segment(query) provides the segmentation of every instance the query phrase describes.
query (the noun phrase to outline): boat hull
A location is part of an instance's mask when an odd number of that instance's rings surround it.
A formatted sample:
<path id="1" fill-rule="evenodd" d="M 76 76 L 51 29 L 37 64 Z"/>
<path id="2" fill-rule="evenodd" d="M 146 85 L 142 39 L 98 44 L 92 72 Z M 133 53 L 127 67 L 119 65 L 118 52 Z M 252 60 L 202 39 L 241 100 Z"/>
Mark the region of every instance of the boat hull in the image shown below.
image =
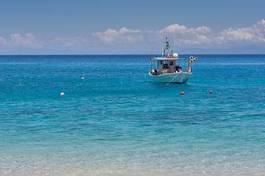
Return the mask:
<path id="1" fill-rule="evenodd" d="M 168 73 L 157 75 L 152 75 L 150 72 L 149 75 L 153 80 L 154 82 L 169 83 L 185 83 L 187 82 L 189 78 L 192 73 L 190 72 L 178 72 L 174 73 Z"/>

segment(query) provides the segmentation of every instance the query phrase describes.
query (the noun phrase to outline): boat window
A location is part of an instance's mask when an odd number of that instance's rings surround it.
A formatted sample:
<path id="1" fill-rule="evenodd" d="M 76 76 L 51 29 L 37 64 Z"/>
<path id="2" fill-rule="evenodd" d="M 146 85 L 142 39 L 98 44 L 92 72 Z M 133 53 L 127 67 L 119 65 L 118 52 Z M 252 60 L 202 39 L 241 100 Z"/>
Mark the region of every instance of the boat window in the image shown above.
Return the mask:
<path id="1" fill-rule="evenodd" d="M 168 64 L 163 64 L 163 69 L 168 69 L 169 68 Z"/>

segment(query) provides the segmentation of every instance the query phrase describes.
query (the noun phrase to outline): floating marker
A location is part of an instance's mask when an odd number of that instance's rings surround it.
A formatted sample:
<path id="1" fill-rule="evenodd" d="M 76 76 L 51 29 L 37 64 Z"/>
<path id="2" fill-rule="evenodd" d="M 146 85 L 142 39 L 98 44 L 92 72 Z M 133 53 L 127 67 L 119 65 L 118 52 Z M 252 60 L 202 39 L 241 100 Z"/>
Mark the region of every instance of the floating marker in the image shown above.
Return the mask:
<path id="1" fill-rule="evenodd" d="M 185 95 L 185 93 L 186 92 L 182 91 L 179 93 L 181 96 Z"/>
<path id="2" fill-rule="evenodd" d="M 62 92 L 61 91 L 60 96 L 64 96 L 65 94 L 66 93 Z"/>

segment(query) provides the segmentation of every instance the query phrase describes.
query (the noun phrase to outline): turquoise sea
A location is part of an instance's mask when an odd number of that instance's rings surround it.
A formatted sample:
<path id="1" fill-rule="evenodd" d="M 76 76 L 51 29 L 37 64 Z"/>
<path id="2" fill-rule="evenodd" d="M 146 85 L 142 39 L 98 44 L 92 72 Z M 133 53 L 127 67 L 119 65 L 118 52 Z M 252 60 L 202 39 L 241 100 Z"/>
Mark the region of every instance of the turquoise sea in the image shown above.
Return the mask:
<path id="1" fill-rule="evenodd" d="M 88 56 L 0 56 L 0 176 L 93 176 L 98 175 L 109 176 L 157 176 L 195 175 L 218 176 L 228 175 L 234 176 L 251 175 L 260 176 L 265 174 L 265 55 L 198 55 L 199 59 L 193 66 L 193 74 L 187 84 L 164 84 L 154 83 L 149 80 L 147 73 L 150 68 L 149 55 Z M 179 95 L 179 91 L 185 91 L 184 97 Z M 60 92 L 64 92 L 65 96 L 60 96 Z M 212 94 L 207 93 L 212 90 Z"/>

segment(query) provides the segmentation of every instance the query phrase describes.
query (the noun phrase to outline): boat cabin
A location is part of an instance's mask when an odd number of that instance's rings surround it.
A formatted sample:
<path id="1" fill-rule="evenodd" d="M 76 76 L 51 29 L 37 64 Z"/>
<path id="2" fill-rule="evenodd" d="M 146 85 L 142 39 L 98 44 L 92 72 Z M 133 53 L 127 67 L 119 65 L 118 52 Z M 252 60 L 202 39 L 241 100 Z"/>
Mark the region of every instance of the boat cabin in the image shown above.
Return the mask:
<path id="1" fill-rule="evenodd" d="M 152 59 L 152 68 L 153 68 L 151 73 L 155 75 L 163 74 L 166 73 L 170 73 L 181 72 L 182 70 L 181 65 L 180 67 L 177 63 L 177 60 L 180 58 L 174 57 L 156 57 Z"/>
<path id="2" fill-rule="evenodd" d="M 177 60 L 179 60 L 178 54 L 173 52 L 173 50 L 172 50 L 168 40 L 166 36 L 165 46 L 161 57 L 156 57 L 152 59 L 152 65 L 156 64 L 154 65 L 156 66 L 151 66 L 155 69 L 152 69 L 151 74 L 156 75 L 168 73 L 172 73 L 179 72 L 183 69 L 177 64 Z"/>

